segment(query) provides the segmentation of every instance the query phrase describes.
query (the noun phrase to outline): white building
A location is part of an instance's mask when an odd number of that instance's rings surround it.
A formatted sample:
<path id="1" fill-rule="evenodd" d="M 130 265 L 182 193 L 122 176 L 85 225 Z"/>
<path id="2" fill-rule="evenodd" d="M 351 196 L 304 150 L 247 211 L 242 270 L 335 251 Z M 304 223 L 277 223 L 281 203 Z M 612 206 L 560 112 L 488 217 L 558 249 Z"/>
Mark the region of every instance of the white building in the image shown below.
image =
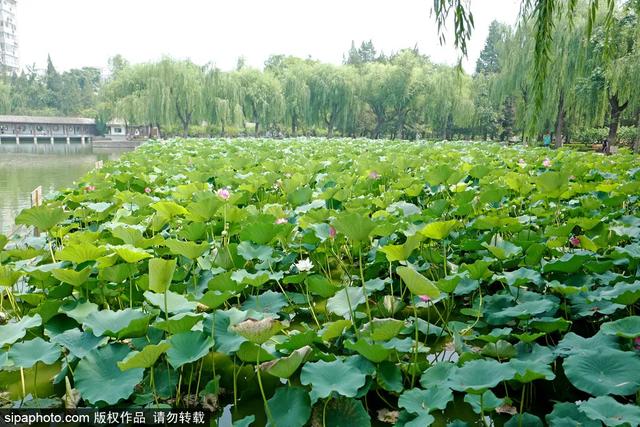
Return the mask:
<path id="1" fill-rule="evenodd" d="M 18 71 L 19 64 L 18 57 L 18 47 L 16 25 L 15 14 L 16 16 L 16 0 L 0 0 L 0 71 L 6 70 L 10 73 Z"/>

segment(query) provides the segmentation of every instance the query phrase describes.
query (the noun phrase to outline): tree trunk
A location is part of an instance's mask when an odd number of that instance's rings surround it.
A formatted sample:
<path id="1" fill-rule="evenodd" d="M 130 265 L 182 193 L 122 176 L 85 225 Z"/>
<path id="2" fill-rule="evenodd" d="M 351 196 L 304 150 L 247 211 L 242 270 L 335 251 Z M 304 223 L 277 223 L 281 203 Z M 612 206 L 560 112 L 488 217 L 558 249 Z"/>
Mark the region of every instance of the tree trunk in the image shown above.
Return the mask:
<path id="1" fill-rule="evenodd" d="M 637 113 L 636 135 L 633 145 L 633 152 L 637 154 L 640 152 L 640 109 Z"/>
<path id="2" fill-rule="evenodd" d="M 332 114 L 327 121 L 327 136 L 328 138 L 332 138 L 333 137 L 334 125 L 334 115 Z"/>
<path id="3" fill-rule="evenodd" d="M 295 137 L 297 136 L 297 116 L 298 115 L 294 114 L 292 116 L 292 122 L 291 126 L 292 132 L 292 136 Z"/>
<path id="4" fill-rule="evenodd" d="M 259 121 L 257 119 L 253 119 L 255 120 L 255 136 L 257 137 L 259 134 Z"/>
<path id="5" fill-rule="evenodd" d="M 628 101 L 623 104 L 619 104 L 618 94 L 617 93 L 609 97 L 609 101 L 611 109 L 610 113 L 609 128 L 609 133 L 607 138 L 607 142 L 606 153 L 611 155 L 611 148 L 615 146 L 617 141 L 617 133 L 619 125 L 620 115 L 628 105 Z"/>
<path id="6" fill-rule="evenodd" d="M 383 118 L 377 115 L 376 116 L 376 126 L 374 132 L 374 136 L 373 134 L 374 139 L 376 139 L 380 138 L 380 136 L 384 120 Z"/>
<path id="7" fill-rule="evenodd" d="M 561 148 L 563 144 L 562 138 L 564 130 L 565 118 L 566 113 L 564 109 L 564 92 L 561 92 L 559 97 L 557 117 L 556 121 L 555 138 L 555 148 Z"/>
<path id="8" fill-rule="evenodd" d="M 183 137 L 186 138 L 188 137 L 189 125 L 189 123 L 185 121 L 183 123 Z"/>

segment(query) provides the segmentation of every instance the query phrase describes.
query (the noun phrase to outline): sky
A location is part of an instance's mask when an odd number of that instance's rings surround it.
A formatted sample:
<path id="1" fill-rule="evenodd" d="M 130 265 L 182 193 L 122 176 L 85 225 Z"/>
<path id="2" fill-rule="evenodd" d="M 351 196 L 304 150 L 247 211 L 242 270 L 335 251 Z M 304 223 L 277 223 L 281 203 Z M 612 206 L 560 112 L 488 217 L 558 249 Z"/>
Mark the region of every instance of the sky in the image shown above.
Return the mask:
<path id="1" fill-rule="evenodd" d="M 452 44 L 440 46 L 435 23 L 430 14 L 431 0 L 142 0 L 17 0 L 17 20 L 20 62 L 22 66 L 35 64 L 39 68 L 45 68 L 48 53 L 59 71 L 88 66 L 106 69 L 108 58 L 120 53 L 132 63 L 154 61 L 165 55 L 180 59 L 189 59 L 199 64 L 212 63 L 225 71 L 235 67 L 238 57 L 243 56 L 249 65 L 261 68 L 270 54 L 283 54 L 314 58 L 326 62 L 340 64 L 353 39 L 358 46 L 363 40 L 372 40 L 377 50 L 387 53 L 416 45 L 436 63 L 456 64 L 459 54 Z M 519 9 L 520 0 L 471 0 L 471 10 L 474 15 L 475 27 L 469 49 L 469 56 L 462 64 L 469 73 L 475 69 L 475 62 L 483 46 L 491 21 L 495 19 L 506 24 L 515 24 Z"/>

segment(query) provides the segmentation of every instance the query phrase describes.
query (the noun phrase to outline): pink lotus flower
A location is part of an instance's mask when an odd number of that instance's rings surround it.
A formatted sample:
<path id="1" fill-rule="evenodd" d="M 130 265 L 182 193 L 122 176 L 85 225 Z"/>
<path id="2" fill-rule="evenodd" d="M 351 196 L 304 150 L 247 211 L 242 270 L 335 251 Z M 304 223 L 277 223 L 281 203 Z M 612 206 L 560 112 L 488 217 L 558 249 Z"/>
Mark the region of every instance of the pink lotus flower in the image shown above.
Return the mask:
<path id="1" fill-rule="evenodd" d="M 550 159 L 549 158 L 545 158 L 542 163 L 545 168 L 547 168 L 551 167 L 552 163 Z"/>
<path id="2" fill-rule="evenodd" d="M 275 224 L 281 225 L 279 224 L 286 224 L 288 222 L 287 218 L 278 218 L 277 220 L 276 218 Z"/>
<path id="3" fill-rule="evenodd" d="M 581 242 L 579 237 L 575 236 L 572 236 L 569 240 L 570 244 L 573 246 L 580 246 Z"/>
<path id="4" fill-rule="evenodd" d="M 336 235 L 336 230 L 333 226 L 329 226 L 329 237 L 333 239 Z"/>
<path id="5" fill-rule="evenodd" d="M 636 350 L 640 350 L 640 337 L 636 337 L 634 340 L 634 342 Z"/>
<path id="6" fill-rule="evenodd" d="M 380 178 L 380 175 L 375 171 L 371 171 L 368 176 L 369 179 L 376 180 Z"/>
<path id="7" fill-rule="evenodd" d="M 229 190 L 225 188 L 221 188 L 216 191 L 217 196 L 226 201 L 227 200 L 230 198 L 231 194 Z"/>
<path id="8" fill-rule="evenodd" d="M 96 189 L 96 187 L 92 185 L 87 185 L 89 186 L 85 186 L 84 190 L 88 192 L 93 191 L 97 190 Z"/>
<path id="9" fill-rule="evenodd" d="M 523 160 L 525 159 L 520 158 L 518 162 L 518 165 L 522 168 L 526 167 L 527 165 L 525 161 Z"/>
<path id="10" fill-rule="evenodd" d="M 148 194 L 152 192 L 151 188 L 147 187 L 145 187 L 144 192 Z"/>
<path id="11" fill-rule="evenodd" d="M 428 302 L 432 299 L 429 296 L 425 295 L 419 295 L 418 298 L 423 302 Z"/>

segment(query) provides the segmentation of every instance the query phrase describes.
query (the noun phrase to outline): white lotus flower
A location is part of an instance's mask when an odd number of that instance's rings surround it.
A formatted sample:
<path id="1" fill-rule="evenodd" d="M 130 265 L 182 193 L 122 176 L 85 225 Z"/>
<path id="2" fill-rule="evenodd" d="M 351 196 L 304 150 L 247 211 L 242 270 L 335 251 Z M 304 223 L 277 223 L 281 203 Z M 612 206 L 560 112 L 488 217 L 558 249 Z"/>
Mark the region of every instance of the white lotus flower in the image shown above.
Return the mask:
<path id="1" fill-rule="evenodd" d="M 311 271 L 312 270 L 314 266 L 312 262 L 311 262 L 309 258 L 307 258 L 299 261 L 295 264 L 296 268 L 301 272 Z"/>

